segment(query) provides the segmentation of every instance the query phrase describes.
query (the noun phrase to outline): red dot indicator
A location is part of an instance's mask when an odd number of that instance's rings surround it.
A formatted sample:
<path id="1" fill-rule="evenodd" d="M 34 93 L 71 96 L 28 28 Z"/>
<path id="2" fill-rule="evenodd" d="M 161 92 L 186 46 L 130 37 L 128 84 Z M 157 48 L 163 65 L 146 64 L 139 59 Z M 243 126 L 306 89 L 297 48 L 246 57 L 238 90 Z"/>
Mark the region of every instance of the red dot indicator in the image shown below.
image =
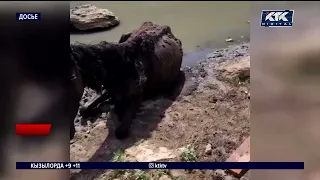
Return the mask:
<path id="1" fill-rule="evenodd" d="M 51 126 L 51 124 L 16 124 L 16 135 L 21 136 L 48 136 L 50 132 Z"/>

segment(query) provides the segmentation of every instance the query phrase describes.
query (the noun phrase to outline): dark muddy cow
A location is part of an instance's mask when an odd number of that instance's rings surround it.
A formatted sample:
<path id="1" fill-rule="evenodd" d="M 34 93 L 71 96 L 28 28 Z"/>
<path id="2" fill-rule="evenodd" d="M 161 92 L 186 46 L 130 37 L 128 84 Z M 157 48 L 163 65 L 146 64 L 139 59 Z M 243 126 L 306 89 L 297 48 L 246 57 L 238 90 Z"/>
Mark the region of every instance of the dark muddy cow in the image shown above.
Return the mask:
<path id="1" fill-rule="evenodd" d="M 103 67 L 104 71 L 96 76 L 98 87 L 100 82 L 104 87 L 105 91 L 94 100 L 89 106 L 81 108 L 80 113 L 83 116 L 89 116 L 99 104 L 109 98 L 111 103 L 115 106 L 114 111 L 121 123 L 116 129 L 115 134 L 118 139 L 122 139 L 128 136 L 132 121 L 140 106 L 143 99 L 157 94 L 161 92 L 169 91 L 173 89 L 178 81 L 181 74 L 180 70 L 182 61 L 183 54 L 181 41 L 173 35 L 169 26 L 156 25 L 151 22 L 145 22 L 138 30 L 122 35 L 118 44 L 103 42 L 96 45 L 90 45 L 80 44 L 73 46 L 73 50 L 78 53 L 78 59 L 88 61 L 84 59 L 92 59 L 99 67 Z M 81 69 L 83 65 L 79 62 L 78 65 Z"/>
<path id="2" fill-rule="evenodd" d="M 74 87 L 77 89 L 76 94 L 78 99 L 78 103 L 77 108 L 79 108 L 79 103 L 83 94 L 85 86 L 94 90 L 98 93 L 102 93 L 102 87 L 103 79 L 105 79 L 105 74 L 104 68 L 100 65 L 98 60 L 96 56 L 92 52 L 91 47 L 89 49 L 87 45 L 78 44 L 74 45 L 70 45 L 70 57 L 72 65 L 71 77 L 70 77 Z M 70 139 L 73 139 L 75 132 L 74 119 L 77 113 L 75 111 L 74 117 L 70 123 Z M 92 45 L 93 48 L 98 46 Z"/>

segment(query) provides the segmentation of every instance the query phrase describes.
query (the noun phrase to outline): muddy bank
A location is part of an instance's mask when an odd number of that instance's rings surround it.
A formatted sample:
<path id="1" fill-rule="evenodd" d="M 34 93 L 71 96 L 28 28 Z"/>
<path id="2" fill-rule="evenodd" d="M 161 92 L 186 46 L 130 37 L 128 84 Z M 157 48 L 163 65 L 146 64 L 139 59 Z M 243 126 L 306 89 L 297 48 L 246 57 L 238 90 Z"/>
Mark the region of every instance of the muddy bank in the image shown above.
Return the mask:
<path id="1" fill-rule="evenodd" d="M 70 146 L 71 152 L 71 161 L 169 161 L 225 161 L 229 156 L 242 142 L 249 135 L 250 101 L 250 86 L 249 75 L 250 67 L 249 44 L 245 43 L 238 45 L 234 45 L 224 49 L 220 49 L 208 54 L 206 58 L 193 67 L 183 67 L 186 78 L 182 91 L 175 101 L 164 97 L 160 97 L 145 102 L 133 125 L 131 136 L 122 142 L 114 138 L 115 121 L 112 113 L 104 113 L 94 122 L 80 123 L 84 122 L 80 117 L 76 118 L 77 132 L 73 141 Z M 88 171 L 72 172 L 72 179 L 102 180 L 109 179 L 213 179 L 222 179 L 229 180 L 236 179 L 222 170 L 213 170 L 201 171 L 197 170 L 187 171 L 170 170 L 166 171 L 116 171 L 92 170 Z M 95 96 L 93 91 L 87 90 L 81 103 Z M 247 175 L 241 179 L 248 179 Z"/>

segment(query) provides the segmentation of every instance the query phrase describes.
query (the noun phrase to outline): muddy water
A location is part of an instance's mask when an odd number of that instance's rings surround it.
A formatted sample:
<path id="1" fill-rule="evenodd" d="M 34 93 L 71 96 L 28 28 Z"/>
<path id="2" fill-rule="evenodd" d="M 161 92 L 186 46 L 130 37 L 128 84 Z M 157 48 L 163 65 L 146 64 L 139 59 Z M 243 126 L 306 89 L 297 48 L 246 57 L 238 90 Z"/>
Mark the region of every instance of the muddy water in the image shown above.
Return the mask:
<path id="1" fill-rule="evenodd" d="M 101 8 L 106 8 L 112 11 L 121 20 L 120 25 L 110 30 L 88 34 L 75 34 L 71 35 L 71 43 L 76 41 L 88 43 L 96 43 L 104 40 L 114 42 L 118 41 L 122 33 L 138 28 L 144 21 L 151 21 L 155 23 L 169 25 L 177 37 L 181 39 L 185 53 L 184 61 L 184 65 L 190 65 L 202 58 L 212 49 L 225 47 L 229 44 L 224 40 L 230 37 L 236 42 L 249 40 L 249 25 L 247 22 L 250 18 L 250 2 L 177 2 L 173 1 L 167 2 L 144 1 L 146 2 L 136 1 L 123 2 L 101 1 L 78 1 L 76 2 L 71 2 L 71 7 L 76 5 L 90 3 Z"/>

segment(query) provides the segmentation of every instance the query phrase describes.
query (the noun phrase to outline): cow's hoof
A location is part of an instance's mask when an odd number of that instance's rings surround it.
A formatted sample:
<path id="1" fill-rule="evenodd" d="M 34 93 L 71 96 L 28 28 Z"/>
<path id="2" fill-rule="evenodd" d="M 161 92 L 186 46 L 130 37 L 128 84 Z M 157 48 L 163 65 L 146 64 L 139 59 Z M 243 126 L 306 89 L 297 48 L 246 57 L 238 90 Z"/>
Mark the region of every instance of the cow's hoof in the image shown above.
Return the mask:
<path id="1" fill-rule="evenodd" d="M 129 135 L 129 128 L 125 127 L 120 125 L 120 126 L 116 128 L 115 133 L 116 138 L 120 140 L 122 140 L 128 137 Z"/>

